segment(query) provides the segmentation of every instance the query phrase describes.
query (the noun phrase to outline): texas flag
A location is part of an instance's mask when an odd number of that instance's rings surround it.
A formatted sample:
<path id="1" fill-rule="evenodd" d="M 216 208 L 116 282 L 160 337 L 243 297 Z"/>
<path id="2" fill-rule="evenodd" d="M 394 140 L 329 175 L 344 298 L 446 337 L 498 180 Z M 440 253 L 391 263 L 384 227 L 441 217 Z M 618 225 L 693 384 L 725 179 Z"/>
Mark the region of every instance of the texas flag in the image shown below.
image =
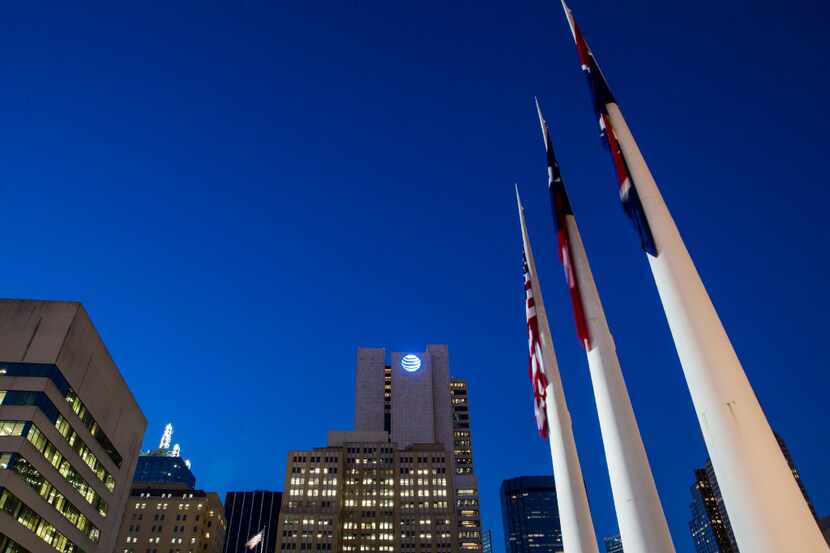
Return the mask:
<path id="1" fill-rule="evenodd" d="M 572 246 L 571 233 L 575 231 L 576 225 L 572 209 L 561 174 L 559 164 L 555 155 L 548 125 L 544 118 L 538 99 L 535 99 L 537 111 L 543 134 L 547 158 L 548 182 L 548 187 L 557 235 L 559 257 L 564 269 L 566 283 L 569 290 L 578 337 L 587 350 L 591 350 L 591 339 L 579 284 Z"/>
<path id="2" fill-rule="evenodd" d="M 582 70 L 586 75 L 592 96 L 593 105 L 602 136 L 610 152 L 618 180 L 619 194 L 625 212 L 633 224 L 639 235 L 642 248 L 654 257 L 658 255 L 656 245 L 633 179 L 609 118 L 607 106 L 617 103 L 601 71 L 595 58 L 573 16 L 572 12 L 566 3 L 561 0 L 574 38 Z"/>

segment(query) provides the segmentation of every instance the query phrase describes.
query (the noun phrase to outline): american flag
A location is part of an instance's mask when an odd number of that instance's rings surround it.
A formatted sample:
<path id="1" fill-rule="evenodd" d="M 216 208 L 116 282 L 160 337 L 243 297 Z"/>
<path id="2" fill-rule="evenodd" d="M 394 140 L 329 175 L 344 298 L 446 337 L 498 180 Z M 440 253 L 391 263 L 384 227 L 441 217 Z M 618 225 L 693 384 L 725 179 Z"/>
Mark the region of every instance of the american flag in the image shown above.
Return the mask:
<path id="1" fill-rule="evenodd" d="M 549 194 L 553 213 L 558 242 L 558 253 L 564 269 L 566 282 L 569 289 L 576 327 L 578 337 L 588 351 L 590 348 L 591 340 L 582 299 L 576 274 L 576 268 L 571 247 L 570 226 L 575 227 L 574 215 L 565 189 L 558 162 L 554 152 L 548 125 L 543 116 L 538 99 L 536 99 L 536 105 L 544 140 L 547 157 L 548 181 Z"/>
<path id="2" fill-rule="evenodd" d="M 639 235 L 642 248 L 653 256 L 657 257 L 657 248 L 633 179 L 608 114 L 608 105 L 617 103 L 602 73 L 594 56 L 573 16 L 572 12 L 566 3 L 562 0 L 563 5 L 576 45 L 581 67 L 587 78 L 592 97 L 594 110 L 599 124 L 601 136 L 610 152 L 618 180 L 619 195 L 623 208 Z"/>
<path id="3" fill-rule="evenodd" d="M 533 389 L 535 418 L 540 436 L 544 438 L 548 438 L 549 428 L 546 410 L 548 381 L 545 372 L 541 346 L 537 314 L 534 300 L 531 276 L 526 257 L 523 253 L 524 284 L 526 296 L 526 315 L 528 330 L 529 360 L 529 375 Z"/>
<path id="4" fill-rule="evenodd" d="M 251 550 L 255 549 L 262 541 L 264 536 L 264 527 L 260 532 L 253 536 L 246 542 L 245 547 Z"/>

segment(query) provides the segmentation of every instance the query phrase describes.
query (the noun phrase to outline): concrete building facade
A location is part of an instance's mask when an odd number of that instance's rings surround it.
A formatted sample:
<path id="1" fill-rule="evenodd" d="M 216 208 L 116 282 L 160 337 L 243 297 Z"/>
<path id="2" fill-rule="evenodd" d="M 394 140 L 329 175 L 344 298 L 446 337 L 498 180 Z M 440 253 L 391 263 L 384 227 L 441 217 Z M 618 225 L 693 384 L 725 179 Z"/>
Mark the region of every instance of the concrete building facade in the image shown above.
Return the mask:
<path id="1" fill-rule="evenodd" d="M 152 486 L 148 487 L 135 487 L 131 490 L 114 553 L 222 553 L 226 534 L 226 524 L 223 507 L 217 493 L 200 490 L 186 489 L 179 486 L 168 488 Z"/>
<path id="2" fill-rule="evenodd" d="M 278 536 L 281 550 L 392 551 L 452 552 L 481 550 L 479 491 L 473 467 L 469 409 L 466 382 L 450 377 L 447 346 L 430 345 L 424 353 L 387 353 L 382 349 L 359 348 L 357 355 L 355 426 L 354 432 L 331 432 L 326 448 L 290 452 Z"/>
<path id="3" fill-rule="evenodd" d="M 77 302 L 0 300 L 0 551 L 45 553 L 112 553 L 116 546 L 117 534 L 147 422 L 130 390 L 83 307 Z"/>

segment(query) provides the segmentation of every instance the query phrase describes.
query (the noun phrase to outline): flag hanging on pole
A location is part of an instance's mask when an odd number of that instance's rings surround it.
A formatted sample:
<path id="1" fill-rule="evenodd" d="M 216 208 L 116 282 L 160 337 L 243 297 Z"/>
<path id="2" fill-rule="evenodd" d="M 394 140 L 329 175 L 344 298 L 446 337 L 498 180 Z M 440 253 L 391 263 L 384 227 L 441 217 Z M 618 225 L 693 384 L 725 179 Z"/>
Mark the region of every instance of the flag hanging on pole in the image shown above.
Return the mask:
<path id="1" fill-rule="evenodd" d="M 251 550 L 255 549 L 262 541 L 264 536 L 264 527 L 260 532 L 253 536 L 246 542 L 245 547 Z"/>
<path id="2" fill-rule="evenodd" d="M 544 119 L 537 97 L 535 101 L 540 123 L 543 133 L 547 157 L 548 181 L 548 188 L 554 215 L 555 228 L 557 233 L 559 258 L 563 265 L 567 285 L 570 293 L 577 333 L 586 350 L 591 350 L 591 338 L 586 319 L 582 296 L 580 292 L 572 250 L 568 218 L 573 220 L 574 216 L 563 182 L 558 162 L 555 156 L 547 123 Z"/>
<path id="3" fill-rule="evenodd" d="M 540 437 L 547 438 L 549 433 L 549 427 L 546 408 L 548 380 L 544 368 L 538 321 L 533 293 L 532 278 L 526 256 L 523 252 L 524 285 L 526 298 L 526 315 L 528 331 L 529 361 L 529 375 L 533 389 L 535 418 Z"/>
<path id="4" fill-rule="evenodd" d="M 561 0 L 575 41 L 581 67 L 587 78 L 592 97 L 593 105 L 600 129 L 600 133 L 611 155 L 618 181 L 619 196 L 624 210 L 638 233 L 643 250 L 656 257 L 658 253 L 654 238 L 640 199 L 636 184 L 633 179 L 627 162 L 620 146 L 609 117 L 607 105 L 617 103 L 599 67 L 597 62 L 573 16 L 568 4 Z"/>

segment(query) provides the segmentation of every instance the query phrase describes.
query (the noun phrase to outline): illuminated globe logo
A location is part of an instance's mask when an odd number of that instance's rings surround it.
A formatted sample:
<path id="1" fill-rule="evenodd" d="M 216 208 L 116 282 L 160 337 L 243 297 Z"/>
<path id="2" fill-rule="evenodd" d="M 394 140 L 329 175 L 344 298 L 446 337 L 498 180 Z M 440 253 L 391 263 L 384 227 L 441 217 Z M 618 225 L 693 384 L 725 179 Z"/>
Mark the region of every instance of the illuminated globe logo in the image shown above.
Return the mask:
<path id="1" fill-rule="evenodd" d="M 403 356 L 401 360 L 401 366 L 405 371 L 410 372 L 415 372 L 419 370 L 421 366 L 421 361 L 419 357 L 413 354 L 408 354 Z"/>

